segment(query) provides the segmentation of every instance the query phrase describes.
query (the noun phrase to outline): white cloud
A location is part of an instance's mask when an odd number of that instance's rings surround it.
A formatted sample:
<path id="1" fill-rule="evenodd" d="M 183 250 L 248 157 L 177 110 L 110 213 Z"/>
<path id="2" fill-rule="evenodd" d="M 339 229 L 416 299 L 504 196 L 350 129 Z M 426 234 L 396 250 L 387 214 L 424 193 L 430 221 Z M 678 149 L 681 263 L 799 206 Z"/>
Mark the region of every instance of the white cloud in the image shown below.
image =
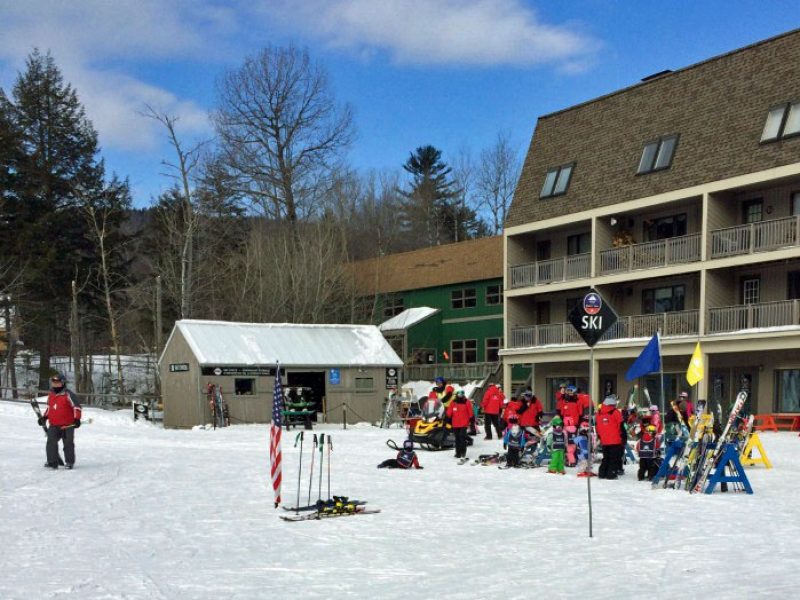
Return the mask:
<path id="1" fill-rule="evenodd" d="M 78 3 L 57 0 L 0 3 L 0 59 L 6 66 L 0 83 L 10 87 L 16 70 L 23 68 L 25 58 L 34 47 L 51 50 L 66 80 L 76 88 L 89 116 L 99 133 L 101 145 L 121 150 L 145 151 L 157 148 L 163 133 L 157 124 L 138 114 L 146 102 L 180 117 L 181 130 L 190 135 L 207 135 L 210 129 L 205 109 L 190 99 L 181 99 L 168 90 L 130 75 L 118 64 L 165 60 L 203 59 L 225 47 L 224 38 L 235 26 L 233 13 L 225 8 L 206 7 L 183 1 L 159 2 L 152 0 L 82 0 Z"/>
<path id="2" fill-rule="evenodd" d="M 278 5 L 277 15 L 287 24 L 323 41 L 331 47 L 345 49 L 361 56 L 383 50 L 396 62 L 401 64 L 512 65 L 527 66 L 541 64 L 552 64 L 569 72 L 577 70 L 585 66 L 598 45 L 596 41 L 572 28 L 542 23 L 534 10 L 515 0 L 309 0 L 301 3 L 283 0 Z"/>

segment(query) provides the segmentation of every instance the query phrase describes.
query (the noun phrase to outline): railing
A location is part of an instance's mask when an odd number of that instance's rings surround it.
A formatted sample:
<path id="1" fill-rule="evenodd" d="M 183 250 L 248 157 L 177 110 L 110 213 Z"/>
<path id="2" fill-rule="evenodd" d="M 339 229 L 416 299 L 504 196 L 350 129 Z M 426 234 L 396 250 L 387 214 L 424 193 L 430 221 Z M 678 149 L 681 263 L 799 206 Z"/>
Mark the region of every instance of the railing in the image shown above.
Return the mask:
<path id="1" fill-rule="evenodd" d="M 421 380 L 430 381 L 439 376 L 443 377 L 448 380 L 464 381 L 468 380 L 483 379 L 491 373 L 497 368 L 497 363 L 491 362 L 483 362 L 479 363 L 447 364 L 404 365 L 403 369 L 403 381 L 414 381 Z"/>
<path id="2" fill-rule="evenodd" d="M 751 329 L 800 325 L 800 300 L 795 299 L 782 301 L 712 308 L 708 309 L 708 333 L 721 333 Z"/>
<path id="3" fill-rule="evenodd" d="M 511 288 L 513 288 L 550 283 L 590 277 L 591 253 L 583 253 L 559 258 L 513 266 L 510 269 Z"/>
<path id="4" fill-rule="evenodd" d="M 600 252 L 600 274 L 606 274 L 659 267 L 677 264 L 699 261 L 701 257 L 701 233 L 687 235 L 670 238 L 605 250 Z"/>
<path id="5" fill-rule="evenodd" d="M 715 258 L 770 251 L 781 248 L 795 246 L 800 244 L 800 216 L 792 216 L 784 218 L 764 221 L 711 231 L 711 257 Z"/>
<path id="6" fill-rule="evenodd" d="M 616 324 L 605 333 L 600 341 L 630 338 L 652 337 L 660 328 L 663 337 L 689 335 L 697 335 L 699 328 L 699 310 L 694 310 L 641 315 L 620 316 Z M 580 336 L 570 323 L 556 323 L 558 324 L 539 325 L 514 328 L 511 332 L 511 347 L 516 348 L 582 343 Z"/>

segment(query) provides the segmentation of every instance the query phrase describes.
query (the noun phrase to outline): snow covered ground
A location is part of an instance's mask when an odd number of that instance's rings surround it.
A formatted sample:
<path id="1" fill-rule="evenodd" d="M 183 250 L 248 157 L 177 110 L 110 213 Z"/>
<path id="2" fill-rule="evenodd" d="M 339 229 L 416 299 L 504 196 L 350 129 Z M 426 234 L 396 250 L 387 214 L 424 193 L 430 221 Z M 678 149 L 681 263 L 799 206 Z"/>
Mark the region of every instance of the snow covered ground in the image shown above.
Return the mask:
<path id="1" fill-rule="evenodd" d="M 132 421 L 130 411 L 111 413 L 87 408 L 85 417 L 94 419 L 77 432 L 77 467 L 74 471 L 44 470 L 44 436 L 28 405 L 0 402 L 3 433 L 0 437 L 0 599 L 61 598 L 499 598 L 564 597 L 617 598 L 796 597 L 800 576 L 800 436 L 788 433 L 763 433 L 763 442 L 775 468 L 754 467 L 747 470 L 756 494 L 691 495 L 673 490 L 652 490 L 629 471 L 620 481 L 592 481 L 595 538 L 589 540 L 585 479 L 547 474 L 542 469 L 501 471 L 493 467 L 457 466 L 449 453 L 419 453 L 424 471 L 376 470 L 377 463 L 395 454 L 383 444 L 388 437 L 401 440 L 401 431 L 362 427 L 323 430 L 333 435 L 332 492 L 369 500 L 369 506 L 383 509 L 380 514 L 302 523 L 284 523 L 273 508 L 267 468 L 268 427 L 251 425 L 218 430 L 174 431 Z M 297 480 L 297 449 L 293 449 L 294 431 L 284 436 L 284 499 L 293 504 Z M 468 455 L 498 449 L 498 443 L 479 440 Z M 308 497 L 308 478 L 303 478 L 301 499 Z"/>

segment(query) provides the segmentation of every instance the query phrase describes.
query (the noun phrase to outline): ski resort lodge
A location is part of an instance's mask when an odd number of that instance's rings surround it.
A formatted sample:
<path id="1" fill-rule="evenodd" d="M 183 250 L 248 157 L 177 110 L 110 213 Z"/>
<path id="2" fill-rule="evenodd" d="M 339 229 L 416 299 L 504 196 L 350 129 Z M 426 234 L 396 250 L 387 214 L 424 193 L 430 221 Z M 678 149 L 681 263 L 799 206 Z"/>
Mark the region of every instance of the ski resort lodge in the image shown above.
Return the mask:
<path id="1" fill-rule="evenodd" d="M 628 393 L 624 374 L 650 337 L 661 330 L 667 400 L 688 387 L 684 374 L 697 341 L 701 342 L 706 375 L 690 395 L 728 405 L 740 389 L 748 389 L 753 413 L 800 412 L 800 29 L 679 70 L 659 72 L 630 87 L 539 118 L 505 226 L 505 348 L 501 351 L 506 385 L 510 384 L 514 365 L 532 364 L 535 394 L 551 403 L 557 383 L 570 380 L 599 398 L 604 392 Z M 567 314 L 593 286 L 620 317 L 595 348 L 592 381 L 588 381 L 590 352 L 567 319 Z M 638 380 L 656 402 L 660 396 L 658 372 Z"/>
<path id="2" fill-rule="evenodd" d="M 229 409 L 231 423 L 268 423 L 271 419 L 276 362 L 280 363 L 283 387 L 310 388 L 316 405 L 317 416 L 325 415 L 329 421 L 340 422 L 344 404 L 348 408 L 348 420 L 379 421 L 387 389 L 397 385 L 398 371 L 403 363 L 374 325 L 355 325 L 253 324 L 196 320 L 181 320 L 176 323 L 159 360 L 165 427 L 186 428 L 211 422 L 211 411 L 206 392 L 207 383 L 219 386 Z"/>

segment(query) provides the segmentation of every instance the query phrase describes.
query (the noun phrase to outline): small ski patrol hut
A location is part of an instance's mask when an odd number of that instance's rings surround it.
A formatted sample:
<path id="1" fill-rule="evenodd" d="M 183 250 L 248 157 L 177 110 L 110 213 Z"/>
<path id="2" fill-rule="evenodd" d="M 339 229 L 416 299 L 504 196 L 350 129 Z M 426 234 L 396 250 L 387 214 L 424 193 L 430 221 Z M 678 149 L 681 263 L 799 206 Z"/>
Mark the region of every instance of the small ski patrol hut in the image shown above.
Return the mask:
<path id="1" fill-rule="evenodd" d="M 231 423 L 268 423 L 271 417 L 276 362 L 280 363 L 284 393 L 311 393 L 317 414 L 326 413 L 329 421 L 338 422 L 342 417 L 342 404 L 350 410 L 348 420 L 380 421 L 383 402 L 388 390 L 397 386 L 402 361 L 374 325 L 356 325 L 259 324 L 196 320 L 181 320 L 176 323 L 159 360 L 165 427 L 186 428 L 211 422 L 211 412 L 206 393 L 208 384 L 219 386 L 229 411 Z"/>

